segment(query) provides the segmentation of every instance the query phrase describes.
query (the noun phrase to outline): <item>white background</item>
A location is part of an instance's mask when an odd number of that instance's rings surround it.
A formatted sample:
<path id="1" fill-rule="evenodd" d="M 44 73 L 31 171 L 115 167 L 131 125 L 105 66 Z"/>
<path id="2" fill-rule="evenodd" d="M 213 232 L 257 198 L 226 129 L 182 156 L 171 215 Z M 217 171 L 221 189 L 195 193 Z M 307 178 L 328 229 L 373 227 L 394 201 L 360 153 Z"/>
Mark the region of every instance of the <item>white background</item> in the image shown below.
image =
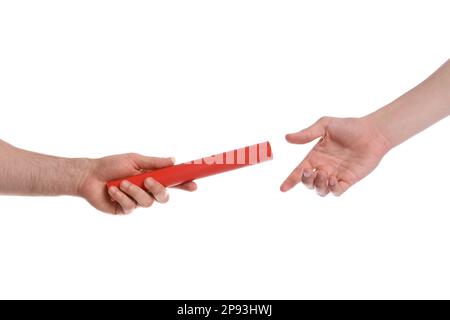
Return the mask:
<path id="1" fill-rule="evenodd" d="M 389 153 L 378 169 L 341 198 L 322 198 L 301 186 L 286 194 L 279 192 L 279 184 L 313 145 L 297 146 L 284 143 L 284 134 L 305 127 L 321 116 L 362 116 L 386 104 L 427 77 L 450 56 L 450 22 L 447 1 L 236 1 L 0 1 L 0 138 L 22 148 L 68 157 L 93 157 L 133 151 L 156 156 L 176 156 L 179 162 L 268 140 L 272 142 L 275 160 L 267 163 L 198 181 L 199 189 L 194 195 L 172 190 L 170 203 L 122 217 L 99 214 L 81 199 L 0 197 L 0 298 L 424 298 L 450 298 L 450 236 L 448 119 L 438 124 Z"/>

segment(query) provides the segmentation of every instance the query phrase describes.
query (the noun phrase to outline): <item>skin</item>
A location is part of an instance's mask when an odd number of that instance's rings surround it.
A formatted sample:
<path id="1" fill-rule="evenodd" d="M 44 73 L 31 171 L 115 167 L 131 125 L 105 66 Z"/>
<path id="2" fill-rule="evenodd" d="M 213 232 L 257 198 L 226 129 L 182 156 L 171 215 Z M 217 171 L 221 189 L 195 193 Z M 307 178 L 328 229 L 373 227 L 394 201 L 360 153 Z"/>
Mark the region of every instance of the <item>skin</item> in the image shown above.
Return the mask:
<path id="1" fill-rule="evenodd" d="M 81 197 L 85 199 L 94 207 L 102 212 L 114 214 L 129 214 L 138 207 L 151 207 L 154 202 L 165 203 L 169 200 L 169 195 L 165 187 L 153 179 L 149 178 L 145 181 L 146 191 L 125 181 L 121 184 L 120 189 L 115 187 L 106 190 L 105 186 L 107 181 L 137 174 L 147 171 L 173 165 L 174 158 L 158 158 L 145 156 L 133 153 L 106 157 L 98 159 L 76 158 L 63 158 L 45 155 L 20 149 L 0 140 L 0 194 L 28 196 L 52 196 L 67 195 Z M 193 192 L 197 187 L 194 182 L 189 182 L 175 188 Z"/>
<path id="2" fill-rule="evenodd" d="M 339 197 L 356 183 L 372 172 L 378 165 L 386 153 L 406 140 L 437 122 L 450 115 L 450 59 L 427 79 L 416 87 L 386 106 L 362 118 L 342 118 L 324 117 L 308 128 L 286 136 L 287 142 L 295 144 L 304 144 L 320 139 L 304 159 L 292 172 L 282 184 L 280 188 L 284 193 L 300 183 L 311 189 L 315 189 L 320 196 L 325 196 L 331 193 Z"/>
<path id="3" fill-rule="evenodd" d="M 447 62 L 422 83 L 393 102 L 371 114 L 361 118 L 340 118 L 324 117 L 308 128 L 286 136 L 288 142 L 296 144 L 305 144 L 321 138 L 302 162 L 297 166 L 280 187 L 281 191 L 286 192 L 301 182 L 311 189 L 316 189 L 319 195 L 324 196 L 330 193 L 339 196 L 374 170 L 388 151 L 440 120 L 450 115 L 450 61 Z M 70 195 L 83 197 L 93 206 L 101 211 L 116 214 L 128 214 L 139 206 L 148 208 L 156 201 L 164 204 L 169 198 L 167 191 L 161 184 L 150 178 L 145 181 L 146 191 L 124 181 L 119 188 L 105 189 L 106 181 L 172 165 L 175 161 L 171 158 L 154 158 L 131 153 L 96 159 L 79 158 L 73 159 L 49 156 L 20 149 L 0 140 L 0 194 L 38 196 Z M 193 181 L 177 187 L 184 190 L 193 191 L 197 188 Z"/>

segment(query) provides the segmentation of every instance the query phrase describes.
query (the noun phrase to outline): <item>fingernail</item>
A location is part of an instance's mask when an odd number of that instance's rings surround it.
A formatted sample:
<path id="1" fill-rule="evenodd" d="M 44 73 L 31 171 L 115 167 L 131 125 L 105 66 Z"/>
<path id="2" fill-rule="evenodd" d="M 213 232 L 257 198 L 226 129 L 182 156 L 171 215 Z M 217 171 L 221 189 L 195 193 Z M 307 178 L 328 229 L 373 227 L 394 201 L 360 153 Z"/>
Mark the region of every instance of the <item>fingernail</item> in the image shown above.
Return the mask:
<path id="1" fill-rule="evenodd" d="M 312 173 L 308 170 L 306 170 L 303 172 L 303 176 L 307 178 L 310 177 L 311 177 Z"/>
<path id="2" fill-rule="evenodd" d="M 114 186 L 110 188 L 109 189 L 108 191 L 110 195 L 112 195 L 116 194 L 117 190 L 118 189 Z"/>
<path id="3" fill-rule="evenodd" d="M 157 194 L 155 194 L 153 195 L 158 202 L 160 203 L 164 203 L 168 202 L 169 198 L 169 194 L 165 189 Z"/>
<path id="4" fill-rule="evenodd" d="M 167 202 L 169 199 L 169 193 L 167 191 L 163 191 L 161 194 L 161 201 L 163 202 Z"/>
<path id="5" fill-rule="evenodd" d="M 144 183 L 146 187 L 150 187 L 153 186 L 153 180 L 152 178 L 149 178 L 145 179 Z"/>
<path id="6" fill-rule="evenodd" d="M 131 183 L 129 181 L 125 180 L 124 179 L 121 183 L 121 187 L 126 189 L 131 186 Z"/>
<path id="7" fill-rule="evenodd" d="M 329 185 L 331 186 L 335 186 L 336 185 L 336 181 L 334 179 L 330 179 L 329 181 Z"/>
<path id="8" fill-rule="evenodd" d="M 176 161 L 175 157 L 170 157 L 171 162 L 172 162 L 174 165 Z"/>

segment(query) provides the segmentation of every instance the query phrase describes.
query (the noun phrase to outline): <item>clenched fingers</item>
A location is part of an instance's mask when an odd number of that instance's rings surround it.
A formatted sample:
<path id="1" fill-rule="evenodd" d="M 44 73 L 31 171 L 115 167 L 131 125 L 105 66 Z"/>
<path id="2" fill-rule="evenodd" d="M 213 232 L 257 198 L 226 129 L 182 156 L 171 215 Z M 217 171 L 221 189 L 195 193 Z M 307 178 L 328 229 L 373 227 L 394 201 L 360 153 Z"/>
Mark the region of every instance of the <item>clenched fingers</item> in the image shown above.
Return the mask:
<path id="1" fill-rule="evenodd" d="M 144 182 L 144 184 L 146 188 L 159 203 L 164 203 L 168 202 L 169 198 L 169 195 L 165 187 L 153 178 L 147 178 Z"/>
<path id="2" fill-rule="evenodd" d="M 146 208 L 150 207 L 153 203 L 154 202 L 154 198 L 148 193 L 142 189 L 126 180 L 123 180 L 119 188 L 131 198 L 135 200 L 136 203 L 142 207 Z"/>
<path id="3" fill-rule="evenodd" d="M 128 214 L 132 212 L 136 207 L 136 202 L 129 198 L 126 194 L 121 191 L 116 187 L 110 187 L 108 191 L 109 195 L 110 195 L 112 200 L 116 201 L 121 207 L 124 214 Z"/>

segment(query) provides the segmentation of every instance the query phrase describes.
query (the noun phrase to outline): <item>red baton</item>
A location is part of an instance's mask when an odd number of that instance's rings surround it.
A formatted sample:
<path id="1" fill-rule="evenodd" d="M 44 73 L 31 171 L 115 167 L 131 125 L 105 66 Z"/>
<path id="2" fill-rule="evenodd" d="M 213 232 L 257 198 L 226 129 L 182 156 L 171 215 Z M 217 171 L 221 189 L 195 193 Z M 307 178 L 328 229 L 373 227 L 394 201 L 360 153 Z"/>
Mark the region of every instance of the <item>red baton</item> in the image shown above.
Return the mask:
<path id="1" fill-rule="evenodd" d="M 146 178 L 151 177 L 159 182 L 166 187 L 175 186 L 190 181 L 251 165 L 273 159 L 271 147 L 269 142 L 265 142 L 243 148 L 203 158 L 189 162 L 171 166 L 137 175 L 108 182 L 107 187 L 109 188 L 113 186 L 119 187 L 122 181 L 126 180 L 144 189 L 144 182 Z"/>

